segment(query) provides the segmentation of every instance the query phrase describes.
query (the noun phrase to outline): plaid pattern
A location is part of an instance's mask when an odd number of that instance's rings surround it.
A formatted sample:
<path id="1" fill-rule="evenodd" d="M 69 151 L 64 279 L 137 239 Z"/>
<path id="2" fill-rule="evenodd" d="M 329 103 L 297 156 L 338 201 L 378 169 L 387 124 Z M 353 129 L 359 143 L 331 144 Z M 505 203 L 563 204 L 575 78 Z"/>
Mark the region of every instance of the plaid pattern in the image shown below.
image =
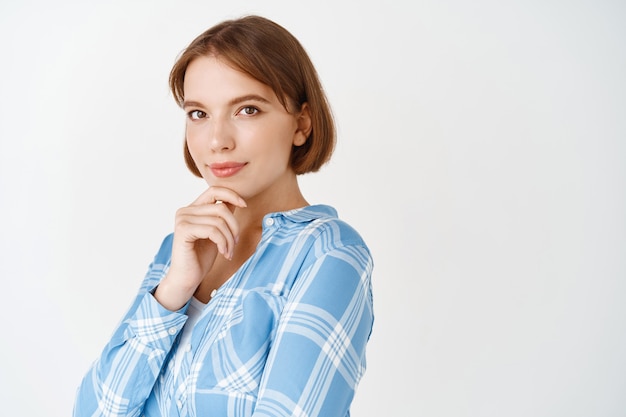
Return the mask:
<path id="1" fill-rule="evenodd" d="M 356 387 L 365 369 L 365 349 L 373 324 L 371 286 L 372 258 L 364 242 L 352 228 L 338 219 L 335 210 L 328 206 L 319 205 L 286 212 L 269 214 L 264 218 L 262 239 L 254 255 L 221 287 L 202 313 L 192 332 L 190 345 L 181 346 L 178 337 L 186 321 L 186 307 L 177 312 L 166 311 L 152 296 L 152 292 L 168 270 L 173 235 L 167 236 L 148 271 L 135 301 L 79 387 L 74 410 L 74 417 L 101 416 L 161 416 L 278 417 L 349 416 L 349 408 Z M 185 351 L 179 373 L 175 378 L 173 355 L 179 348 Z"/>

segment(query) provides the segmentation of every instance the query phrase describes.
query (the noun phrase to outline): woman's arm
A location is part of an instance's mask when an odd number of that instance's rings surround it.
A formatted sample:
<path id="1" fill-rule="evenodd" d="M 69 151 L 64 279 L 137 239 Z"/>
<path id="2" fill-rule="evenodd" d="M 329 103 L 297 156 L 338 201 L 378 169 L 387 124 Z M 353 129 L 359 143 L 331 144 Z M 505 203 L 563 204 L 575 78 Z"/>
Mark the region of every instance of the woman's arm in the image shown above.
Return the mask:
<path id="1" fill-rule="evenodd" d="M 148 398 L 165 359 L 187 318 L 182 312 L 171 312 L 160 305 L 154 298 L 151 292 L 161 279 L 171 252 L 172 235 L 164 240 L 143 282 L 140 290 L 133 304 L 99 357 L 85 376 L 78 390 L 74 410 L 74 417 L 93 416 L 139 416 L 142 410 L 144 402 Z"/>
<path id="2" fill-rule="evenodd" d="M 261 385 L 256 410 L 254 416 L 338 416 L 342 417 L 347 415 L 357 385 L 365 369 L 365 347 L 371 333 L 373 322 L 373 311 L 371 289 L 372 258 L 364 245 L 352 245 L 334 249 L 322 255 L 299 276 L 289 295 L 289 300 L 281 316 L 275 341 L 271 349 Z"/>

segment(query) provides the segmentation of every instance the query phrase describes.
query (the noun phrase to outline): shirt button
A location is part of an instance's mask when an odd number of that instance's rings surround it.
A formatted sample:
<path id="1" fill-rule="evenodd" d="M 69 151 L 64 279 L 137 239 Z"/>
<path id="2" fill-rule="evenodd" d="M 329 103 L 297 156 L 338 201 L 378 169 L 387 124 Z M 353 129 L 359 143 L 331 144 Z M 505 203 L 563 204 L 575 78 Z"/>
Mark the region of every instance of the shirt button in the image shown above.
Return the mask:
<path id="1" fill-rule="evenodd" d="M 210 295 L 211 298 L 214 298 L 217 293 L 217 289 L 213 289 Z"/>
<path id="2" fill-rule="evenodd" d="M 177 329 L 175 327 L 171 327 L 173 328 L 168 329 L 168 333 L 171 335 L 175 335 L 177 333 Z"/>
<path id="3" fill-rule="evenodd" d="M 273 226 L 274 224 L 274 219 L 270 217 L 271 218 L 267 218 L 265 221 L 266 226 Z"/>
<path id="4" fill-rule="evenodd" d="M 179 409 L 182 408 L 182 402 L 181 400 L 177 400 L 177 405 Z"/>
<path id="5" fill-rule="evenodd" d="M 185 347 L 185 351 L 188 352 L 190 352 L 192 348 L 191 344 L 187 344 Z"/>
<path id="6" fill-rule="evenodd" d="M 283 283 L 276 283 L 273 287 L 271 291 L 273 295 L 279 295 L 283 288 Z"/>

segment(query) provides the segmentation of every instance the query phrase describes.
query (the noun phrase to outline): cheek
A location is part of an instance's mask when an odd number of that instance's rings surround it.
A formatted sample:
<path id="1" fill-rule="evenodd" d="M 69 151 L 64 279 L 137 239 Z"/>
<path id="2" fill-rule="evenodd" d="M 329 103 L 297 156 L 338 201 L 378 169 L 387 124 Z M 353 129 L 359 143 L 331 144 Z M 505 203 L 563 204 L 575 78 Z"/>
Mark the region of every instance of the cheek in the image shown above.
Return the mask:
<path id="1" fill-rule="evenodd" d="M 187 126 L 185 133 L 185 139 L 189 150 L 192 155 L 196 152 L 200 150 L 205 145 L 201 139 L 202 137 L 202 133 L 200 128 L 196 126 L 192 127 Z"/>
<path id="2" fill-rule="evenodd" d="M 275 136 L 272 138 L 273 140 L 266 142 L 266 146 L 257 148 L 257 152 L 263 153 L 266 159 L 270 161 L 277 168 L 281 168 L 289 164 L 292 150 L 292 143 L 284 134 L 284 132 L 275 132 Z"/>

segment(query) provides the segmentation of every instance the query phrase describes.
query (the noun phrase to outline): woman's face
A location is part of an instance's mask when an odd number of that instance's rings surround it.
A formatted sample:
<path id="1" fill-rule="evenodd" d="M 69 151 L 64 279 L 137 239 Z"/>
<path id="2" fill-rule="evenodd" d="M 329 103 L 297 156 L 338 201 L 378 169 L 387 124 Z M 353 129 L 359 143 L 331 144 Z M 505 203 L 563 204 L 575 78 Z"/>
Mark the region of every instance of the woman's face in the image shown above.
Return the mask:
<path id="1" fill-rule="evenodd" d="M 247 200 L 265 194 L 288 192 L 285 188 L 294 183 L 295 174 L 289 165 L 292 145 L 301 146 L 306 140 L 307 134 L 308 110 L 305 105 L 300 113 L 291 114 L 284 108 L 271 88 L 213 56 L 195 58 L 186 69 L 184 84 L 184 109 L 187 115 L 186 134 L 187 143 L 191 156 L 203 177 L 209 185 L 230 188 Z"/>

